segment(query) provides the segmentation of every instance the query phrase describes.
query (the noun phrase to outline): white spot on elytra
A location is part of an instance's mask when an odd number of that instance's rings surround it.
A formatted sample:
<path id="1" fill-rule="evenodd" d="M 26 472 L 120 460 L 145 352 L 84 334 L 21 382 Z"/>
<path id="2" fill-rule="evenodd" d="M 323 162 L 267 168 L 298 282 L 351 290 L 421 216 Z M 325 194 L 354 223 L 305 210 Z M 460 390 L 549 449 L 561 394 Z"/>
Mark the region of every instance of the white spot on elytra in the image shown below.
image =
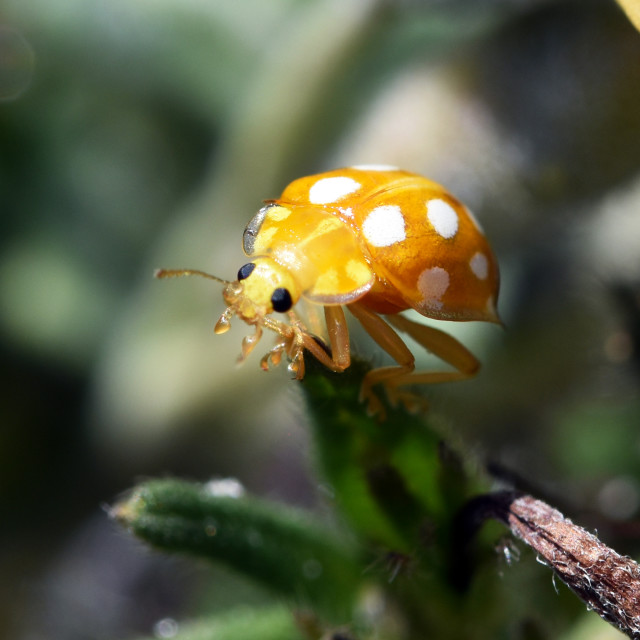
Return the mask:
<path id="1" fill-rule="evenodd" d="M 373 209 L 365 219 L 362 225 L 362 231 L 364 236 L 368 243 L 375 247 L 383 247 L 388 246 L 406 239 L 405 226 L 405 222 L 400 207 L 396 205 L 382 205 Z"/>
<path id="2" fill-rule="evenodd" d="M 368 171 L 396 171 L 400 169 L 397 166 L 385 164 L 362 164 L 350 167 L 357 170 Z"/>
<path id="3" fill-rule="evenodd" d="M 451 205 L 445 201 L 440 199 L 427 200 L 427 216 L 437 233 L 446 239 L 450 239 L 454 237 L 458 230 L 458 215 Z"/>
<path id="4" fill-rule="evenodd" d="M 339 208 L 339 210 L 344 216 L 349 218 L 353 218 L 353 212 L 351 207 L 343 207 Z"/>
<path id="5" fill-rule="evenodd" d="M 419 290 L 423 297 L 424 303 L 427 307 L 438 309 L 442 308 L 442 303 L 441 298 L 449 287 L 450 279 L 449 274 L 443 267 L 433 267 L 425 270 L 419 276 L 417 285 Z"/>
<path id="6" fill-rule="evenodd" d="M 334 177 L 324 178 L 317 181 L 309 190 L 309 199 L 310 203 L 319 205 L 332 203 L 358 190 L 361 185 L 350 177 Z"/>
<path id="7" fill-rule="evenodd" d="M 477 278 L 481 280 L 485 280 L 488 275 L 488 270 L 489 266 L 487 256 L 480 252 L 476 252 L 472 257 L 469 262 L 470 267 L 472 271 Z"/>

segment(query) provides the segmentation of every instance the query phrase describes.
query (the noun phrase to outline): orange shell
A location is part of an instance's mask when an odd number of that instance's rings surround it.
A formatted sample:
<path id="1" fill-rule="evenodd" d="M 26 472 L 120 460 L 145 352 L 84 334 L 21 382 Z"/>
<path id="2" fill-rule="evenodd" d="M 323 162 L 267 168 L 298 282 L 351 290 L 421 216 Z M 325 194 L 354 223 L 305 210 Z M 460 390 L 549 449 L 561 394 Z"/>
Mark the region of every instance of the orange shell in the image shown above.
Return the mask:
<path id="1" fill-rule="evenodd" d="M 330 294 L 324 297 L 324 304 L 348 304 L 356 299 L 378 313 L 392 313 L 411 307 L 423 315 L 437 319 L 498 321 L 496 306 L 499 284 L 499 273 L 496 259 L 479 225 L 468 209 L 439 184 L 415 174 L 385 166 L 365 166 L 341 169 L 301 178 L 292 182 L 274 204 L 290 212 L 280 223 L 295 231 L 300 240 L 313 230 L 296 213 L 311 210 L 336 217 L 352 232 L 361 253 L 361 260 L 367 263 L 376 278 L 364 292 L 360 281 L 356 296 L 350 299 L 345 286 L 335 286 L 341 297 L 332 302 Z M 321 257 L 317 266 L 319 274 L 333 273 L 355 257 L 333 242 L 330 235 L 316 234 L 314 250 Z M 258 240 L 263 230 L 258 229 Z"/>

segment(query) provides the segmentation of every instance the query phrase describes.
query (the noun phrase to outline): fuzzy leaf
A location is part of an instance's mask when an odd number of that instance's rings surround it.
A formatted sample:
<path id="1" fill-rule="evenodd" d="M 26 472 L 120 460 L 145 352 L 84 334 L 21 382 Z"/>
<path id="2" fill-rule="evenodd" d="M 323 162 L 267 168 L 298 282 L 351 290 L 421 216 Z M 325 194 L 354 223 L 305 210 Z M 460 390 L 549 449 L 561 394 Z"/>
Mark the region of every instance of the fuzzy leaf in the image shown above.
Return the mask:
<path id="1" fill-rule="evenodd" d="M 309 360 L 303 385 L 313 423 L 319 465 L 334 492 L 337 505 L 355 529 L 368 540 L 387 547 L 390 551 L 411 554 L 419 547 L 429 546 L 433 553 L 432 560 L 446 571 L 443 550 L 450 546 L 451 530 L 454 515 L 472 493 L 482 487 L 482 482 L 469 480 L 461 462 L 443 443 L 440 433 L 429 425 L 424 416 L 411 414 L 402 407 L 386 406 L 386 420 L 368 416 L 358 398 L 362 378 L 371 366 L 356 360 L 344 373 L 336 374 Z"/>
<path id="2" fill-rule="evenodd" d="M 182 552 L 222 562 L 299 604 L 309 605 L 331 618 L 342 618 L 350 613 L 362 574 L 355 550 L 336 538 L 334 534 L 302 512 L 253 498 L 235 498 L 212 495 L 203 485 L 169 479 L 146 482 L 134 489 L 127 498 L 115 506 L 111 514 L 141 538 L 161 550 Z"/>

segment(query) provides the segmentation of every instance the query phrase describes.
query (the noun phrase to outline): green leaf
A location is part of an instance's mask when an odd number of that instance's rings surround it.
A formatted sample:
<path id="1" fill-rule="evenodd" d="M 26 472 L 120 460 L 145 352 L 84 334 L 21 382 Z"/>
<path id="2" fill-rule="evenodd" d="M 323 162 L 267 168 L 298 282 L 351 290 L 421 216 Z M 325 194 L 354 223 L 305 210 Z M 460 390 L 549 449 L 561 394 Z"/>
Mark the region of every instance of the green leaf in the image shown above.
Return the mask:
<path id="1" fill-rule="evenodd" d="M 358 591 L 362 573 L 357 551 L 304 512 L 253 498 L 236 498 L 214 495 L 203 485 L 169 479 L 149 481 L 135 488 L 126 499 L 116 505 L 112 511 L 114 517 L 139 537 L 162 550 L 183 552 L 221 562 L 246 575 L 300 605 L 313 605 L 313 609 L 332 619 L 349 616 Z"/>
<path id="2" fill-rule="evenodd" d="M 429 424 L 428 415 L 413 415 L 400 406 L 394 407 L 386 403 L 386 419 L 368 416 L 363 405 L 358 399 L 361 381 L 371 366 L 356 359 L 344 373 L 335 374 L 309 359 L 303 387 L 312 419 L 319 466 L 334 492 L 336 504 L 353 527 L 367 540 L 386 547 L 389 551 L 412 554 L 420 547 L 430 546 L 431 560 L 446 570 L 443 551 L 449 547 L 453 519 L 458 510 L 475 491 L 484 489 L 481 480 L 470 480 L 460 459 L 443 443 L 441 433 Z M 380 400 L 386 401 L 380 389 Z"/>

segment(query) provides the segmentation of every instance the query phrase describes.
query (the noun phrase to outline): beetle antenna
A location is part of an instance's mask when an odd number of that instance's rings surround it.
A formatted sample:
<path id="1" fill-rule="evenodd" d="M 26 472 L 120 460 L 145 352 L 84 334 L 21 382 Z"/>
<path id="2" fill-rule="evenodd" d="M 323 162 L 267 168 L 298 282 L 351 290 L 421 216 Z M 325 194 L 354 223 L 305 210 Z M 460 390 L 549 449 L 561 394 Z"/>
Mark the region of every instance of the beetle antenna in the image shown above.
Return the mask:
<path id="1" fill-rule="evenodd" d="M 231 282 L 217 277 L 200 270 L 192 269 L 156 269 L 153 276 L 160 279 L 165 278 L 169 278 L 187 276 L 196 275 L 219 282 L 226 285 L 231 284 Z"/>

